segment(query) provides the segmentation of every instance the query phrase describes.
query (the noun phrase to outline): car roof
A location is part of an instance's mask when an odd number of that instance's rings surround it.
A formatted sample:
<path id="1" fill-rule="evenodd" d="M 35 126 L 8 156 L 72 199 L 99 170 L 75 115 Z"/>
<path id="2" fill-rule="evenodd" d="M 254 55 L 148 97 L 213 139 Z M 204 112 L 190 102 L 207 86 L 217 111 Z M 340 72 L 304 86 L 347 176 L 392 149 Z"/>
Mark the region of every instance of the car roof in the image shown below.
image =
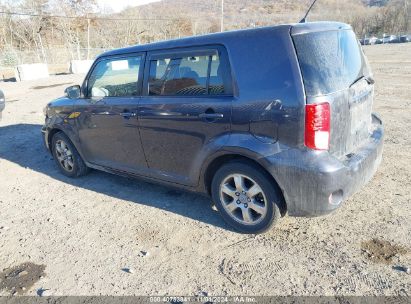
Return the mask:
<path id="1" fill-rule="evenodd" d="M 314 31 L 343 29 L 352 28 L 346 24 L 337 22 L 309 22 L 307 23 L 285 24 L 273 26 L 238 30 L 189 37 L 146 44 L 145 44 L 116 49 L 102 53 L 98 58 L 103 57 L 120 55 L 132 53 L 147 52 L 147 51 L 171 49 L 182 47 L 191 47 L 214 44 L 225 44 L 225 42 L 234 38 L 240 38 L 244 35 L 259 35 L 264 36 L 268 33 L 284 32 L 284 31 L 289 33 L 292 29 L 293 34 Z"/>
<path id="2" fill-rule="evenodd" d="M 105 56 L 120 55 L 130 53 L 143 52 L 157 50 L 169 49 L 183 47 L 188 47 L 204 45 L 211 44 L 224 44 L 225 41 L 233 37 L 239 37 L 244 34 L 256 33 L 256 35 L 265 33 L 268 31 L 276 31 L 280 28 L 284 28 L 285 27 L 290 28 L 290 25 L 279 25 L 281 26 L 269 27 L 265 27 L 250 29 L 239 30 L 195 36 L 157 42 L 145 44 L 138 45 L 122 48 L 111 50 L 104 53 L 99 56 Z"/>

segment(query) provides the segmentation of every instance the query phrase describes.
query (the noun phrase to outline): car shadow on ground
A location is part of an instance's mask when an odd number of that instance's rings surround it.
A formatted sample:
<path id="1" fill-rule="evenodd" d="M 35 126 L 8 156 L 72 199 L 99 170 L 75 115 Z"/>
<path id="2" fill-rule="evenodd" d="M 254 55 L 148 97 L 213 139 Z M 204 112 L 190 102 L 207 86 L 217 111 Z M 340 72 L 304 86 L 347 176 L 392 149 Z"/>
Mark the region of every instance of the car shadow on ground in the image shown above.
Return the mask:
<path id="1" fill-rule="evenodd" d="M 18 124 L 0 127 L 0 158 L 17 164 L 25 168 L 41 173 L 68 184 L 107 195 L 111 197 L 152 207 L 171 212 L 227 230 L 233 231 L 229 226 L 225 224 L 217 212 L 211 209 L 211 200 L 203 196 L 193 193 L 165 186 L 153 184 L 136 179 L 126 178 L 99 171 L 92 170 L 90 174 L 80 178 L 74 179 L 66 177 L 60 173 L 51 155 L 48 153 L 43 144 L 41 130 L 41 125 L 35 124 Z"/>

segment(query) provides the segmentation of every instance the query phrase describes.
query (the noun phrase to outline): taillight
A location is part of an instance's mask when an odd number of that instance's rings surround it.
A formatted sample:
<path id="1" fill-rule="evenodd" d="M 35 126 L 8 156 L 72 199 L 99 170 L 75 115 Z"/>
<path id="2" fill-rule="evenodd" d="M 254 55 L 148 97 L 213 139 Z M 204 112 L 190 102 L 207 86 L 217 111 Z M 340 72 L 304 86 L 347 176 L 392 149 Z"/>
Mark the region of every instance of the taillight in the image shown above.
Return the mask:
<path id="1" fill-rule="evenodd" d="M 330 132 L 330 105 L 326 102 L 327 103 L 314 104 L 310 104 L 306 105 L 305 126 L 305 146 L 311 149 L 320 150 L 329 150 Z"/>

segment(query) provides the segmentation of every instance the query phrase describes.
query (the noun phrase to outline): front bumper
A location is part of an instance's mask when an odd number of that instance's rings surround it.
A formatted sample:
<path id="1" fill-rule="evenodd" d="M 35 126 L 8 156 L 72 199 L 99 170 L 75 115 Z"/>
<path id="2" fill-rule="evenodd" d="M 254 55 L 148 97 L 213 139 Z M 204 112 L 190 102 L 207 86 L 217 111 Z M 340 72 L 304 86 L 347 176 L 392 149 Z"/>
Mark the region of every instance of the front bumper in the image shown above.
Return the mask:
<path id="1" fill-rule="evenodd" d="M 283 192 L 287 205 L 288 214 L 294 216 L 315 216 L 329 213 L 341 206 L 342 201 L 357 191 L 371 179 L 381 162 L 383 147 L 383 129 L 382 122 L 377 116 L 373 115 L 373 133 L 365 144 L 342 160 L 334 157 L 327 152 L 293 149 L 285 151 L 267 158 L 270 172 L 276 180 Z"/>
<path id="2" fill-rule="evenodd" d="M 46 125 L 44 125 L 41 130 L 43 138 L 43 143 L 46 149 L 50 152 L 51 152 L 51 150 L 49 144 L 48 137 L 49 133 L 47 128 Z"/>
<path id="3" fill-rule="evenodd" d="M 0 120 L 2 117 L 2 113 L 5 108 L 5 104 L 4 100 L 5 99 L 1 100 L 1 95 L 0 97 Z"/>

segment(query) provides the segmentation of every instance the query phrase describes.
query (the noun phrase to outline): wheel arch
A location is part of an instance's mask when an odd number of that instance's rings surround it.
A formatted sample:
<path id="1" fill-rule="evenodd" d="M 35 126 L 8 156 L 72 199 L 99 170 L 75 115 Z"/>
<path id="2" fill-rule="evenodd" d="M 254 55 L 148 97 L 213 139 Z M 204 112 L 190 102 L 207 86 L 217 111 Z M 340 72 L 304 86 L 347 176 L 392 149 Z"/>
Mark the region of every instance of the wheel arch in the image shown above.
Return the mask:
<path id="1" fill-rule="evenodd" d="M 84 160 L 84 156 L 80 148 L 80 144 L 74 132 L 71 128 L 63 128 L 59 125 L 56 125 L 48 129 L 47 141 L 49 148 L 50 152 L 52 152 L 52 139 L 54 135 L 60 132 L 67 136 L 78 152 Z"/>
<path id="2" fill-rule="evenodd" d="M 52 152 L 52 139 L 54 136 L 56 134 L 60 132 L 64 133 L 65 132 L 58 128 L 54 128 L 48 131 L 47 141 L 50 152 Z"/>
<path id="3" fill-rule="evenodd" d="M 251 158 L 241 154 L 231 153 L 227 153 L 215 157 L 215 158 L 210 161 L 204 170 L 202 183 L 207 194 L 211 195 L 211 185 L 213 177 L 217 170 L 223 165 L 230 162 L 243 162 L 249 164 L 258 168 L 265 174 L 272 184 L 277 190 L 277 192 L 281 195 L 280 200 L 280 206 L 281 216 L 285 215 L 287 211 L 287 206 L 283 192 L 279 185 L 273 176 L 266 170 L 262 164 Z"/>

